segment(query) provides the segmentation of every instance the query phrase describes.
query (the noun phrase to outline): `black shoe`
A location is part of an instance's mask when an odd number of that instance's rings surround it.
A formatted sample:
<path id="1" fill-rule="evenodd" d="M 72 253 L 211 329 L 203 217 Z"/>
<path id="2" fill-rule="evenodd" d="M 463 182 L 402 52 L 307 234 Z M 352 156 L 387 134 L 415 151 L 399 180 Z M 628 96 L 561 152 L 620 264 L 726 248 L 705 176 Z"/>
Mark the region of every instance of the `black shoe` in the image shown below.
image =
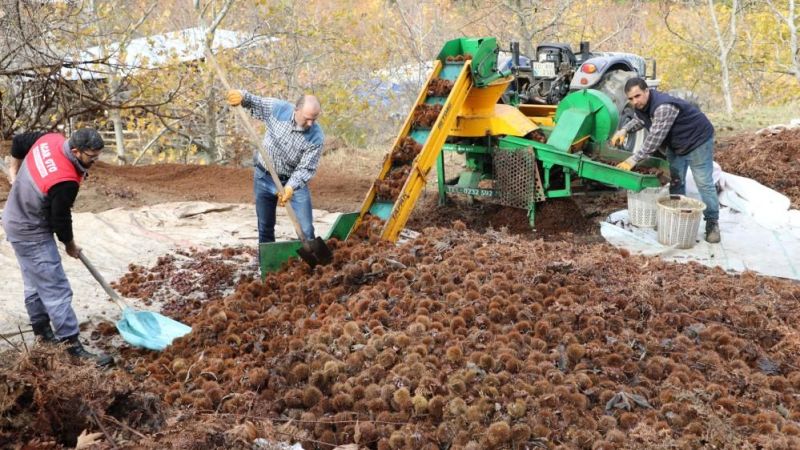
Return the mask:
<path id="1" fill-rule="evenodd" d="M 709 243 L 719 243 L 721 240 L 720 229 L 717 221 L 706 221 L 706 229 L 705 240 Z"/>
<path id="2" fill-rule="evenodd" d="M 42 322 L 40 323 L 33 323 L 32 326 L 34 336 L 38 338 L 40 342 L 45 343 L 56 343 L 58 342 L 50 325 L 49 322 Z"/>
<path id="3" fill-rule="evenodd" d="M 86 350 L 80 342 L 77 335 L 63 339 L 67 344 L 67 353 L 74 357 L 85 360 L 93 360 L 98 367 L 103 367 L 111 365 L 114 363 L 114 359 L 110 355 L 102 354 L 97 355 Z"/>

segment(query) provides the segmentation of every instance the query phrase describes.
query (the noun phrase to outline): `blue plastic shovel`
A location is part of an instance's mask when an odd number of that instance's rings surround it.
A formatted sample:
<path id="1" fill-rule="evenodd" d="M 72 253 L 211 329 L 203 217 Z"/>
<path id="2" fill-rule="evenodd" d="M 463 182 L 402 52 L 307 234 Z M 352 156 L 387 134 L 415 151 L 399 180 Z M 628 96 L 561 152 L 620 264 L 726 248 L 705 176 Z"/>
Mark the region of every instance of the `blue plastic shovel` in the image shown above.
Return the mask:
<path id="1" fill-rule="evenodd" d="M 190 332 L 191 327 L 157 313 L 146 311 L 136 311 L 121 297 L 117 294 L 95 268 L 85 255 L 81 252 L 79 258 L 113 301 L 122 311 L 122 317 L 116 324 L 117 329 L 124 340 L 134 346 L 159 351 L 164 350 L 173 340 Z"/>

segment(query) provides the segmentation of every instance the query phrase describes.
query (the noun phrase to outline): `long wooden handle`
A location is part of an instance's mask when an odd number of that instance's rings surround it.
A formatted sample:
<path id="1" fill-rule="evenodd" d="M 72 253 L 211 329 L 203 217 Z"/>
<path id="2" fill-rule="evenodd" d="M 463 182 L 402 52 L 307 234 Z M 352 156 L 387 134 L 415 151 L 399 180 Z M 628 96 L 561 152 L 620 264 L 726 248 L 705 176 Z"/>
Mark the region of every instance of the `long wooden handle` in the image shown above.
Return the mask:
<path id="1" fill-rule="evenodd" d="M 264 162 L 265 166 L 280 194 L 284 192 L 283 186 L 274 167 L 272 160 L 263 147 L 257 133 L 244 109 L 241 105 L 233 107 L 239 117 L 240 121 L 245 128 L 252 144 L 257 148 Z M 229 91 L 232 89 L 226 78 L 225 74 L 217 62 L 215 57 L 206 45 L 204 49 L 207 61 L 211 64 L 225 89 Z M 307 241 L 299 222 L 291 205 L 288 201 L 285 206 L 289 217 L 301 241 Z"/>
<path id="2" fill-rule="evenodd" d="M 0 157 L 0 171 L 2 171 L 4 175 L 10 179 L 10 172 L 6 165 L 5 164 L 2 157 Z"/>
<path id="3" fill-rule="evenodd" d="M 79 258 L 95 279 L 110 297 L 114 303 L 122 309 L 126 308 L 131 306 L 119 296 L 96 269 L 86 256 L 81 251 L 79 254 Z"/>

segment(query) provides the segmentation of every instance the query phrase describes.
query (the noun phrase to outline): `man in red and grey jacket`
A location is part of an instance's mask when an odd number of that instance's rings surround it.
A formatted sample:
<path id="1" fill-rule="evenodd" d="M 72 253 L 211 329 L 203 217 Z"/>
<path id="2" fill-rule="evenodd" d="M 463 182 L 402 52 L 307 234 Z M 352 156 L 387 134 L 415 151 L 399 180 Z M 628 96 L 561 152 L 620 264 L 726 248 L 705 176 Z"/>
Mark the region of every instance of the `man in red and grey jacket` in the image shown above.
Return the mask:
<path id="1" fill-rule="evenodd" d="M 113 363 L 113 357 L 89 353 L 79 341 L 78 321 L 71 304 L 73 294 L 63 268 L 54 235 L 64 244 L 66 253 L 73 258 L 78 258 L 81 250 L 73 236 L 71 210 L 81 183 L 89 169 L 98 158 L 104 146 L 103 140 L 95 129 L 83 128 L 75 132 L 68 140 L 58 133 L 26 133 L 15 136 L 12 142 L 11 154 L 13 158 L 11 174 L 14 181 L 1 217 L 7 238 L 14 249 L 23 276 L 25 304 L 35 335 L 45 342 L 66 342 L 68 352 L 73 356 L 92 360 L 103 366 Z"/>

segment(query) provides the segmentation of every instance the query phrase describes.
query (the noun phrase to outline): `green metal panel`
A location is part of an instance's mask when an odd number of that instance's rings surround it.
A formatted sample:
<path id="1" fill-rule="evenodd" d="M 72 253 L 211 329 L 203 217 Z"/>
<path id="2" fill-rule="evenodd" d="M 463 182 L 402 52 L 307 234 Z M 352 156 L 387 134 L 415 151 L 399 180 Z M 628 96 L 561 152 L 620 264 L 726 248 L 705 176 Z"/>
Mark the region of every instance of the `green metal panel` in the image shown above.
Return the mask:
<path id="1" fill-rule="evenodd" d="M 259 244 L 260 254 L 260 265 L 262 277 L 269 272 L 275 272 L 279 270 L 283 264 L 293 258 L 297 257 L 297 250 L 303 246 L 300 240 L 293 240 L 291 241 L 285 241 Z"/>
<path id="2" fill-rule="evenodd" d="M 484 145 L 463 144 L 447 143 L 443 145 L 443 151 L 454 152 L 460 154 L 470 153 L 481 154 L 492 154 L 492 150 Z"/>
<path id="3" fill-rule="evenodd" d="M 439 198 L 439 206 L 443 206 L 447 203 L 446 197 L 445 182 L 446 178 L 444 160 L 444 152 L 440 152 L 437 158 L 436 166 L 437 170 L 437 183 Z"/>
<path id="4" fill-rule="evenodd" d="M 509 150 L 517 148 L 523 148 L 532 147 L 535 141 L 530 140 L 522 138 L 512 136 L 509 136 L 498 139 L 498 146 L 503 149 L 507 149 Z"/>
<path id="5" fill-rule="evenodd" d="M 431 130 L 428 128 L 413 128 L 409 134 L 409 136 L 415 140 L 415 141 L 421 145 L 424 145 L 427 140 Z"/>
<path id="6" fill-rule="evenodd" d="M 463 63 L 444 63 L 443 68 L 439 75 L 440 80 L 441 79 L 454 81 L 458 77 L 462 68 Z M 441 97 L 433 97 L 436 98 L 443 98 Z"/>
<path id="7" fill-rule="evenodd" d="M 447 97 L 432 96 L 428 96 L 423 103 L 433 105 L 438 104 L 442 105 L 446 102 L 447 98 Z"/>
<path id="8" fill-rule="evenodd" d="M 610 185 L 630 190 L 639 191 L 648 187 L 660 187 L 661 183 L 656 176 L 639 174 L 634 172 L 619 169 L 609 165 L 584 158 L 581 168 L 578 173 L 580 177 L 602 182 Z"/>
<path id="9" fill-rule="evenodd" d="M 506 137 L 499 140 L 499 148 L 522 148 L 533 147 L 536 152 L 536 157 L 543 162 L 545 169 L 544 178 L 545 188 L 549 189 L 549 169 L 558 165 L 576 172 L 579 177 L 601 182 L 613 186 L 637 191 L 649 187 L 660 187 L 661 183 L 657 176 L 641 174 L 635 172 L 622 170 L 610 165 L 595 161 L 584 155 L 573 154 L 562 152 L 548 145 L 516 137 Z M 630 153 L 613 149 L 605 148 L 601 146 L 599 156 L 604 159 L 614 162 L 619 162 L 629 157 Z M 669 172 L 669 166 L 667 161 L 657 158 L 648 158 L 639 164 L 644 167 L 654 167 Z M 548 190 L 546 194 L 549 198 L 566 196 L 570 195 L 569 187 L 562 190 Z M 568 182 L 571 173 L 565 172 Z"/>
<path id="10" fill-rule="evenodd" d="M 477 187 L 479 183 L 483 178 L 484 173 L 475 171 L 464 171 L 459 174 L 459 178 L 457 186 L 467 188 L 473 188 Z"/>
<path id="11" fill-rule="evenodd" d="M 437 58 L 444 63 L 448 56 L 454 56 L 461 55 L 467 52 L 465 47 L 471 44 L 466 41 L 474 41 L 474 39 L 466 38 L 459 38 L 457 39 L 451 40 L 445 43 Z"/>
<path id="12" fill-rule="evenodd" d="M 578 139 L 590 134 L 593 128 L 592 113 L 591 111 L 580 109 L 571 109 L 562 113 L 559 123 L 552 132 L 547 140 L 547 144 L 560 151 L 565 152 L 569 152 L 571 145 Z"/>
<path id="13" fill-rule="evenodd" d="M 374 215 L 378 217 L 383 220 L 387 220 L 391 214 L 392 208 L 393 210 L 394 203 L 381 201 L 376 200 L 371 206 L 369 210 L 370 214 Z"/>
<path id="14" fill-rule="evenodd" d="M 465 156 L 465 164 L 467 169 L 479 172 L 483 174 L 489 175 L 493 172 L 492 165 L 492 157 L 491 155 L 476 153 L 467 153 Z"/>
<path id="15" fill-rule="evenodd" d="M 534 141 L 522 138 L 509 136 L 499 139 L 499 147 L 504 149 L 519 148 L 526 148 L 533 147 L 536 152 L 536 158 L 546 164 L 559 165 L 577 171 L 580 165 L 581 156 L 560 151 L 554 147 Z"/>
<path id="16" fill-rule="evenodd" d="M 355 212 L 340 214 L 329 231 L 326 240 L 328 239 L 335 238 L 339 240 L 343 240 L 347 239 L 353 226 L 359 215 L 358 211 Z"/>
<path id="17" fill-rule="evenodd" d="M 447 57 L 468 54 L 472 55 L 472 70 L 473 82 L 476 87 L 482 87 L 500 78 L 507 76 L 509 72 L 500 73 L 497 69 L 497 58 L 498 50 L 496 38 L 492 37 L 484 37 L 482 38 L 461 38 L 448 41 L 443 47 L 437 58 L 445 64 L 445 69 L 450 65 L 461 65 L 459 64 L 446 62 Z M 446 74 L 439 77 L 446 78 Z"/>
<path id="18" fill-rule="evenodd" d="M 600 158 L 615 162 L 620 162 L 631 156 L 630 152 L 606 146 L 601 146 L 599 150 Z M 654 168 L 661 170 L 668 174 L 670 169 L 668 161 L 655 157 L 649 157 L 637 164 L 637 167 Z"/>
<path id="19" fill-rule="evenodd" d="M 586 89 L 568 95 L 559 103 L 554 118 L 556 125 L 552 133 L 555 133 L 564 126 L 575 128 L 576 124 L 569 123 L 572 118 L 570 112 L 575 111 L 583 111 L 591 113 L 592 119 L 588 133 L 595 142 L 605 142 L 617 128 L 619 117 L 619 113 L 613 101 L 606 95 L 598 90 Z M 568 120 L 567 124 L 561 123 Z"/>
<path id="20" fill-rule="evenodd" d="M 260 265 L 262 277 L 267 273 L 278 271 L 284 263 L 293 258 L 297 258 L 297 250 L 302 247 L 301 241 L 296 240 L 269 243 L 259 243 Z M 341 240 L 347 239 L 352 228 L 359 215 L 359 212 L 352 212 L 339 215 L 324 239 L 327 240 L 334 238 Z"/>

